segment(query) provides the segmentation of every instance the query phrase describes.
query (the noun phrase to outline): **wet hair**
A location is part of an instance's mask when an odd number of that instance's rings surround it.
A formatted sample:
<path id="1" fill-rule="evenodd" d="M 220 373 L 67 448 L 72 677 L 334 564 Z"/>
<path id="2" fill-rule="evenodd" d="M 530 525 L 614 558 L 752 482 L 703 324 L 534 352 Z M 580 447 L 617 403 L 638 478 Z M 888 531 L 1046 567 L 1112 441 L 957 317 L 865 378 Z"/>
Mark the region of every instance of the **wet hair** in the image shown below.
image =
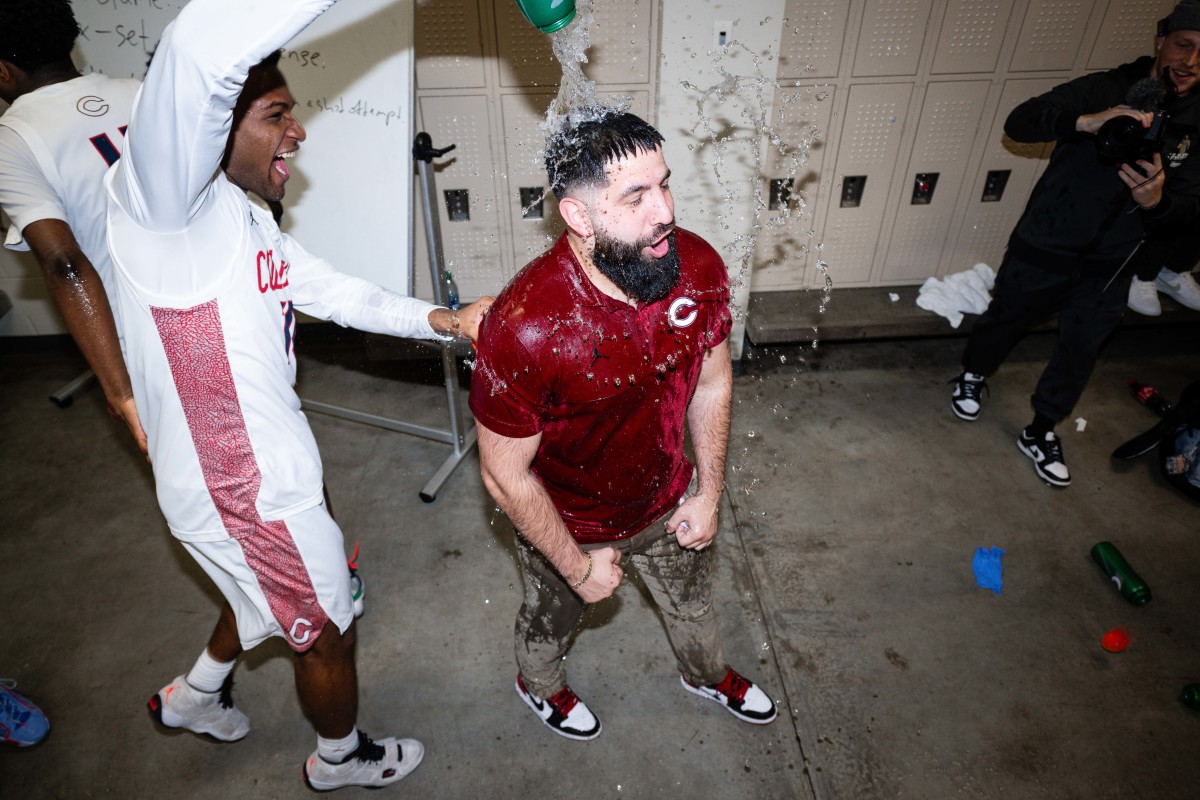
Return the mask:
<path id="1" fill-rule="evenodd" d="M 579 123 L 568 123 L 548 137 L 546 161 L 547 174 L 553 194 L 560 199 L 581 187 L 604 187 L 607 183 L 606 166 L 620 159 L 657 149 L 665 139 L 652 125 L 631 113 L 606 110 Z"/>
<path id="2" fill-rule="evenodd" d="M 69 0 L 0 0 L 0 58 L 13 64 L 27 72 L 33 72 L 48 66 L 70 63 L 70 54 L 80 30 Z"/>

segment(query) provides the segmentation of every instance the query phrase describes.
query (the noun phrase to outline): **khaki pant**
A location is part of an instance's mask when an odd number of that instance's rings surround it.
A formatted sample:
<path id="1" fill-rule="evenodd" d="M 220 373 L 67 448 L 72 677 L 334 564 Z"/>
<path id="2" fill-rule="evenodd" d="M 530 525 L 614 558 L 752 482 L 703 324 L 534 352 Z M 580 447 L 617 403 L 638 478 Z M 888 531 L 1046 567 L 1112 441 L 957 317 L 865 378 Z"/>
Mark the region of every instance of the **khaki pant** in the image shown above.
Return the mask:
<path id="1" fill-rule="evenodd" d="M 663 528 L 673 511 L 634 536 L 619 542 L 583 546 L 584 551 L 612 545 L 622 552 L 622 566 L 627 569 L 630 562 L 638 570 L 663 616 L 669 640 L 682 674 L 695 685 L 718 683 L 727 673 L 712 600 L 710 547 L 700 551 L 682 548 Z M 517 535 L 518 560 L 525 586 L 525 599 L 517 617 L 515 629 L 516 658 L 526 688 L 541 700 L 556 694 L 566 683 L 563 656 L 587 606 L 538 551 Z"/>

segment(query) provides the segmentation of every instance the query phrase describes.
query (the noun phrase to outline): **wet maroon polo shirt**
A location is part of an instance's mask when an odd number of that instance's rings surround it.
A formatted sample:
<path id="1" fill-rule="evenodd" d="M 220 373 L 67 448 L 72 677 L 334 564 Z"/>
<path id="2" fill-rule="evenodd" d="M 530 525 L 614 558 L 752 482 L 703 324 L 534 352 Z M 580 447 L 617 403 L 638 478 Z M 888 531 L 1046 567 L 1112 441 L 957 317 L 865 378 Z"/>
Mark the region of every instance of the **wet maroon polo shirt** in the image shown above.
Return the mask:
<path id="1" fill-rule="evenodd" d="M 552 248 L 521 270 L 500 295 L 481 326 L 469 403 L 477 421 L 494 432 L 514 439 L 543 434 L 531 471 L 541 480 L 572 535 L 583 545 L 633 536 L 675 505 L 686 489 L 694 470 L 684 455 L 685 413 L 697 382 L 705 352 L 723 341 L 731 330 L 727 269 L 716 251 L 698 236 L 677 228 L 675 235 L 682 272 L 677 286 L 664 300 L 635 308 L 603 294 L 590 281 L 574 256 L 564 233 Z"/>

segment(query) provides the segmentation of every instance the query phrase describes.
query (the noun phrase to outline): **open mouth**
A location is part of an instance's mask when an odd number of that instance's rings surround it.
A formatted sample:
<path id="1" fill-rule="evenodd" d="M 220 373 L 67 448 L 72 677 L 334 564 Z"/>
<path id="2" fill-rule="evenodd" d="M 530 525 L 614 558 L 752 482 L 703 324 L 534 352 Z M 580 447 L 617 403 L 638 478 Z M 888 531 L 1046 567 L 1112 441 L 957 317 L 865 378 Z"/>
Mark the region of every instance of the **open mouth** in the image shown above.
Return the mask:
<path id="1" fill-rule="evenodd" d="M 289 159 L 294 158 L 296 154 L 296 150 L 289 151 L 276 154 L 273 160 L 273 167 L 282 175 L 285 180 L 290 177 L 290 171 L 285 162 Z"/>
<path id="2" fill-rule="evenodd" d="M 662 258 L 669 252 L 669 239 L 674 230 L 672 229 L 665 234 L 657 242 L 647 246 L 650 253 L 656 258 Z"/>

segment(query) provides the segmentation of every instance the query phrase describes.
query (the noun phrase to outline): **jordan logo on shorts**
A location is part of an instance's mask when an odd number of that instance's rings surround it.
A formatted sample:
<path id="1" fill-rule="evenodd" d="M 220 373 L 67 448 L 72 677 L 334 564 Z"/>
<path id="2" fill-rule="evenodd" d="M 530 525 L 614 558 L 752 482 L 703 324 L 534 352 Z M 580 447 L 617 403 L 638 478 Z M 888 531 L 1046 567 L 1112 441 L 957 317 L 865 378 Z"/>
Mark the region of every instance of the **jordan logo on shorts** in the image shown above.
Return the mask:
<path id="1" fill-rule="evenodd" d="M 301 645 L 307 642 L 311 635 L 314 626 L 311 622 L 303 618 L 297 618 L 293 624 L 289 632 L 290 638 L 297 644 Z"/>

